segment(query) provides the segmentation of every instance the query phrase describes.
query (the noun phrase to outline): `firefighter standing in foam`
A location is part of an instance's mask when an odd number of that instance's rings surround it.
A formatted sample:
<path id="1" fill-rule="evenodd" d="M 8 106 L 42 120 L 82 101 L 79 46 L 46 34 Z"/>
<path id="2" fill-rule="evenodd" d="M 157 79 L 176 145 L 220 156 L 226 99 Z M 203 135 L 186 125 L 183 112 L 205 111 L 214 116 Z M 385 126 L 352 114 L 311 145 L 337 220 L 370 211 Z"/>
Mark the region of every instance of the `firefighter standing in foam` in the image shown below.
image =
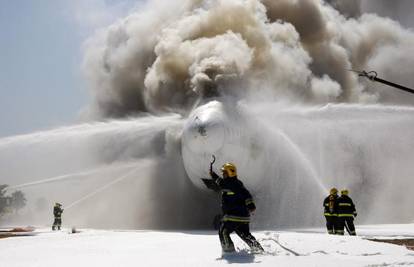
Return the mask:
<path id="1" fill-rule="evenodd" d="M 337 222 L 337 200 L 338 196 L 337 194 L 338 190 L 336 188 L 332 188 L 329 195 L 325 198 L 323 203 L 324 211 L 324 215 L 326 219 L 326 224 L 327 230 L 329 234 L 336 234 L 338 229 Z"/>
<path id="2" fill-rule="evenodd" d="M 256 209 L 252 196 L 237 177 L 237 173 L 235 165 L 231 163 L 225 163 L 221 169 L 224 178 L 220 178 L 215 172 L 211 170 L 210 174 L 212 178 L 216 183 L 220 189 L 222 202 L 221 204 L 222 208 L 223 216 L 219 231 L 220 240 L 223 252 L 231 252 L 235 251 L 234 245 L 229 235 L 234 231 L 245 242 L 249 245 L 252 250 L 257 251 L 263 251 L 263 248 L 251 233 L 249 228 L 250 216 Z"/>
<path id="3" fill-rule="evenodd" d="M 345 190 L 341 190 L 341 196 L 337 199 L 337 203 L 338 223 L 337 222 L 338 227 L 337 234 L 343 235 L 344 233 L 344 227 L 346 228 L 348 233 L 351 235 L 356 235 L 356 234 L 354 223 L 354 217 L 358 216 L 356 211 L 355 206 L 351 198 L 348 196 L 349 192 L 347 189 L 343 189 Z"/>

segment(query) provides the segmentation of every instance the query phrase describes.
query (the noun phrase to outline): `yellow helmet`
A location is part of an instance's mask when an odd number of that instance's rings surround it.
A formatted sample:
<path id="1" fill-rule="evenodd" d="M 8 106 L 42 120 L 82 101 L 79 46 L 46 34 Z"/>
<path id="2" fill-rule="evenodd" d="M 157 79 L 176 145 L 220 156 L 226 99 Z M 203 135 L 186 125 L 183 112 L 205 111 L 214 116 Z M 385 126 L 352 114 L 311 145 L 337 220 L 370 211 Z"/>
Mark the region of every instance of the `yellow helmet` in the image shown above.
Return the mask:
<path id="1" fill-rule="evenodd" d="M 341 189 L 341 195 L 348 195 L 349 191 L 347 189 L 343 189 L 342 191 Z"/>
<path id="2" fill-rule="evenodd" d="M 237 171 L 236 166 L 232 163 L 226 163 L 222 166 L 221 170 L 226 172 L 228 176 L 229 177 L 236 177 L 237 175 Z"/>
<path id="3" fill-rule="evenodd" d="M 334 187 L 330 189 L 330 194 L 332 195 L 336 195 L 338 191 L 337 188 Z"/>

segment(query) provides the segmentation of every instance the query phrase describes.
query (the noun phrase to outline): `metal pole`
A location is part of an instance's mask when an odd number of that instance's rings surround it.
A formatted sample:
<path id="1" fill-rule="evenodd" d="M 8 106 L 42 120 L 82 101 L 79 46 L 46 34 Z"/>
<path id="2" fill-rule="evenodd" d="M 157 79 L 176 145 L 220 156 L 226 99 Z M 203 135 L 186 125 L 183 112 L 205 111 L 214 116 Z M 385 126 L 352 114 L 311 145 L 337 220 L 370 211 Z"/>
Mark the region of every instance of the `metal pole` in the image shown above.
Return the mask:
<path id="1" fill-rule="evenodd" d="M 361 71 L 349 70 L 356 73 L 361 77 L 365 77 L 372 81 L 376 81 L 387 85 L 404 91 L 407 92 L 414 94 L 414 89 L 409 88 L 383 79 L 376 77 L 378 76 L 377 72 L 373 71 L 368 72 L 364 71 Z"/>

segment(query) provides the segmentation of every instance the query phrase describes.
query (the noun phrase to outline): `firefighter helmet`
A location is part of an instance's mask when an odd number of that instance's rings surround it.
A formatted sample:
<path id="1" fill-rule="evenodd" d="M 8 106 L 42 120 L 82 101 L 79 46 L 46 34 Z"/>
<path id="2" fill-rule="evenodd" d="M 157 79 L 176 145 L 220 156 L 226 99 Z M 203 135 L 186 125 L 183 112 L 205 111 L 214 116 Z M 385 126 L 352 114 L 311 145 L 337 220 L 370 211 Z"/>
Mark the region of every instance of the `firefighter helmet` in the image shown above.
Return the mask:
<path id="1" fill-rule="evenodd" d="M 236 177 L 237 175 L 237 171 L 236 166 L 232 163 L 226 163 L 222 166 L 221 170 L 226 172 L 228 177 Z"/>
<path id="2" fill-rule="evenodd" d="M 341 190 L 341 195 L 348 195 L 349 193 L 348 189 L 345 189 Z"/>
<path id="3" fill-rule="evenodd" d="M 57 206 L 61 206 L 61 204 L 56 202 L 55 205 Z"/>
<path id="4" fill-rule="evenodd" d="M 332 195 L 336 195 L 338 191 L 337 188 L 334 187 L 330 189 L 330 194 Z"/>

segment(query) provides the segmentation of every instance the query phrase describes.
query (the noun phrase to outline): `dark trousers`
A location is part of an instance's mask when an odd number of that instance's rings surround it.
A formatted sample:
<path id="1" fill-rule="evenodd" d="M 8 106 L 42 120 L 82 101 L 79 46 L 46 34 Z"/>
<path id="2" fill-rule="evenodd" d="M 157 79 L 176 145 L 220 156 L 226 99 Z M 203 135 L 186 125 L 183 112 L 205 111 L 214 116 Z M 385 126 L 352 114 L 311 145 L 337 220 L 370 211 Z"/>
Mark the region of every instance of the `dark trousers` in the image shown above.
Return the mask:
<path id="1" fill-rule="evenodd" d="M 61 218 L 55 217 L 54 222 L 52 228 L 52 230 L 55 230 L 57 228 L 59 231 L 61 228 L 61 222 L 62 224 Z"/>
<path id="2" fill-rule="evenodd" d="M 338 227 L 341 232 L 340 234 L 344 235 L 344 226 L 349 234 L 350 235 L 356 235 L 355 227 L 353 222 L 354 220 L 354 218 L 349 216 L 350 217 L 338 217 Z"/>
<path id="3" fill-rule="evenodd" d="M 326 227 L 329 234 L 338 234 L 337 230 L 338 231 L 339 230 L 338 227 L 337 217 L 335 216 L 325 216 L 326 220 Z"/>
<path id="4" fill-rule="evenodd" d="M 235 251 L 234 245 L 230 237 L 230 234 L 235 231 L 238 236 L 245 242 L 249 245 L 250 248 L 254 250 L 263 251 L 263 249 L 259 242 L 255 238 L 250 232 L 249 227 L 249 223 L 244 223 L 228 221 L 221 222 L 221 225 L 219 231 L 219 235 L 222 248 L 224 252 L 230 252 Z"/>

